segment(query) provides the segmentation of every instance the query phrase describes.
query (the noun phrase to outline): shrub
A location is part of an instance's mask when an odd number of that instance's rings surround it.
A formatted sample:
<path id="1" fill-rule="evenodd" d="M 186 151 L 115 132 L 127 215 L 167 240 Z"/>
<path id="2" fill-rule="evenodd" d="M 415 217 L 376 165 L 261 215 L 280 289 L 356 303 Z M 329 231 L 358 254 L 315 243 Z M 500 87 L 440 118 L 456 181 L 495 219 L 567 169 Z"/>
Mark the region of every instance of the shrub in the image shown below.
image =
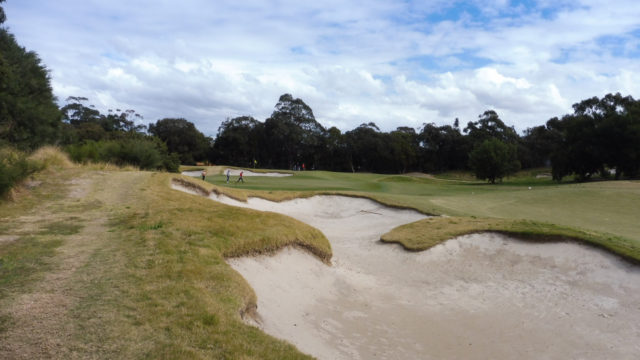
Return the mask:
<path id="1" fill-rule="evenodd" d="M 0 150 L 0 196 L 4 196 L 16 183 L 33 173 L 39 170 L 43 167 L 43 163 L 33 160 L 29 160 L 25 154 L 12 148 L 6 147 L 2 147 Z"/>
<path id="2" fill-rule="evenodd" d="M 82 163 L 93 162 L 106 162 L 115 164 L 119 166 L 132 165 L 144 170 L 160 170 L 165 169 L 168 171 L 178 172 L 179 161 L 174 154 L 169 155 L 166 148 L 166 145 L 156 138 L 148 137 L 132 137 L 113 140 L 94 141 L 90 140 L 79 144 L 70 145 L 65 148 L 73 161 Z"/>

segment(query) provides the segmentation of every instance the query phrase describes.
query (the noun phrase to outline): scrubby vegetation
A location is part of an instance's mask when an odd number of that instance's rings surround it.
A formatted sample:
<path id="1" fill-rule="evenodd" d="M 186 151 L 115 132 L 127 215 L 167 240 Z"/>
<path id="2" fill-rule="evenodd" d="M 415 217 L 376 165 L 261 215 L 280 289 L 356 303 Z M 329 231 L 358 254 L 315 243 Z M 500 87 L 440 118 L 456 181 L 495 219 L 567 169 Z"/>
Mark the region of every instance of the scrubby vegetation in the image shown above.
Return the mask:
<path id="1" fill-rule="evenodd" d="M 97 141 L 89 140 L 82 143 L 67 146 L 66 150 L 74 161 L 84 163 L 89 162 L 102 162 L 111 163 L 122 166 L 127 165 L 135 166 L 145 170 L 160 170 L 165 169 L 168 171 L 177 172 L 179 165 L 179 159 L 176 153 L 169 155 L 165 144 L 155 138 L 144 138 L 140 139 L 132 138 L 124 138 L 116 140 L 105 140 Z"/>
<path id="2" fill-rule="evenodd" d="M 33 173 L 42 168 L 42 163 L 29 159 L 25 153 L 9 147 L 0 147 L 0 197 L 4 196 L 16 183 L 26 178 Z"/>

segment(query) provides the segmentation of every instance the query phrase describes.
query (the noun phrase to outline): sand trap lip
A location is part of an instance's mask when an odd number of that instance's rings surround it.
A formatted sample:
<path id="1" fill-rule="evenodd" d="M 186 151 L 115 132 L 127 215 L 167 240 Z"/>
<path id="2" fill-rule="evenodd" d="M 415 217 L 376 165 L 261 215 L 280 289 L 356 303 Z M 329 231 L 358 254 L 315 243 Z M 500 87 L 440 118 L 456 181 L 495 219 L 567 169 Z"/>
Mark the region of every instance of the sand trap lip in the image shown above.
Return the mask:
<path id="1" fill-rule="evenodd" d="M 243 176 L 246 177 L 283 177 L 292 176 L 294 175 L 289 173 L 269 172 L 255 172 L 248 170 L 226 169 L 225 169 L 223 173 L 225 176 L 227 171 L 228 170 L 230 171 L 230 176 L 239 176 L 241 170 L 243 172 Z M 180 174 L 194 177 L 200 177 L 203 171 L 185 171 Z"/>
<path id="2" fill-rule="evenodd" d="M 315 226 L 325 233 L 332 245 L 334 256 L 330 267 L 306 252 L 288 248 L 274 255 L 229 259 L 228 263 L 244 276 L 257 293 L 260 326 L 265 332 L 293 343 L 300 349 L 321 359 L 483 358 L 633 358 L 640 350 L 640 327 L 640 270 L 604 252 L 573 243 L 527 243 L 496 234 L 476 234 L 453 239 L 422 253 L 405 252 L 399 245 L 380 244 L 378 231 L 385 231 L 396 222 L 411 222 L 424 216 L 411 211 L 390 209 L 370 200 L 335 196 L 321 196 L 278 203 L 253 198 L 244 203 L 211 194 L 212 198 L 228 204 L 284 213 Z"/>

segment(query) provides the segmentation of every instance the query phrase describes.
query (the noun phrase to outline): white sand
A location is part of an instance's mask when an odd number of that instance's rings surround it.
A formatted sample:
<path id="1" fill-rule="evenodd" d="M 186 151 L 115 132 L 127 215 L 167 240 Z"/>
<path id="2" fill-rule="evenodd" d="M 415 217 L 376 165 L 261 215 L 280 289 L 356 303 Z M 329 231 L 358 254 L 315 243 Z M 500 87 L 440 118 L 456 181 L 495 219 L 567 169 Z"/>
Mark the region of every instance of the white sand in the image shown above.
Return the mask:
<path id="1" fill-rule="evenodd" d="M 230 176 L 239 176 L 241 170 L 243 173 L 243 177 L 252 177 L 256 176 L 273 177 L 280 177 L 293 176 L 289 173 L 269 172 L 255 172 L 248 170 L 225 169 L 222 175 L 226 175 L 227 170 L 231 171 L 230 172 Z M 180 174 L 194 177 L 200 177 L 203 171 L 185 171 Z"/>
<path id="2" fill-rule="evenodd" d="M 382 244 L 378 241 L 380 235 L 398 224 L 417 220 L 423 216 L 414 212 L 389 209 L 368 200 L 339 197 L 316 197 L 277 204 L 258 199 L 243 203 L 212 195 L 218 200 L 229 204 L 285 213 L 317 227 L 330 239 L 334 251 L 333 266 L 327 266 L 308 253 L 290 248 L 269 256 L 228 259 L 229 263 L 247 279 L 258 295 L 259 326 L 267 333 L 295 344 L 300 350 L 322 359 L 523 359 L 636 359 L 640 351 L 640 270 L 604 252 L 573 243 L 529 243 L 494 234 L 476 234 L 453 239 L 422 253 L 409 253 L 396 245 Z"/>
<path id="3" fill-rule="evenodd" d="M 226 169 L 225 170 L 222 175 L 226 175 L 227 171 L 228 170 L 230 171 L 230 175 L 233 176 L 239 176 L 240 172 L 243 171 L 243 176 L 245 177 L 249 176 L 250 177 L 255 176 L 278 177 L 284 177 L 291 176 L 293 175 L 289 173 L 269 172 L 255 172 L 248 170 L 244 170 Z"/>

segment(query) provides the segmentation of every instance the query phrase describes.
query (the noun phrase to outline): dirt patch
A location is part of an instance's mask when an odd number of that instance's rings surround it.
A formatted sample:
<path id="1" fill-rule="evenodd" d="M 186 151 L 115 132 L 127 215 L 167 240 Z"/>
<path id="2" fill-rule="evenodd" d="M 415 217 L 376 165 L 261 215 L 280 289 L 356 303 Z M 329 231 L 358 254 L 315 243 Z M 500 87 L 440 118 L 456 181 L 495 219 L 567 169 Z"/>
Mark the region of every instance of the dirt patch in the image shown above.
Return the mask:
<path id="1" fill-rule="evenodd" d="M 5 243 L 13 242 L 19 238 L 19 236 L 13 235 L 0 235 L 0 244 Z"/>
<path id="2" fill-rule="evenodd" d="M 268 333 L 291 342 L 303 351 L 322 359 L 475 358 L 634 358 L 640 351 L 640 327 L 640 270 L 604 252 L 572 243 L 528 243 L 496 234 L 475 234 L 453 239 L 422 253 L 409 253 L 394 245 L 383 245 L 378 240 L 381 233 L 400 223 L 414 221 L 423 215 L 389 208 L 361 199 L 334 197 L 316 197 L 280 203 L 257 199 L 244 203 L 211 195 L 228 204 L 284 213 L 319 228 L 331 242 L 334 256 L 332 266 L 328 266 L 307 253 L 289 247 L 275 255 L 232 259 L 227 261 L 248 280 L 257 295 L 258 326 Z"/>

